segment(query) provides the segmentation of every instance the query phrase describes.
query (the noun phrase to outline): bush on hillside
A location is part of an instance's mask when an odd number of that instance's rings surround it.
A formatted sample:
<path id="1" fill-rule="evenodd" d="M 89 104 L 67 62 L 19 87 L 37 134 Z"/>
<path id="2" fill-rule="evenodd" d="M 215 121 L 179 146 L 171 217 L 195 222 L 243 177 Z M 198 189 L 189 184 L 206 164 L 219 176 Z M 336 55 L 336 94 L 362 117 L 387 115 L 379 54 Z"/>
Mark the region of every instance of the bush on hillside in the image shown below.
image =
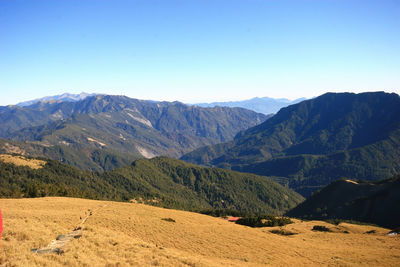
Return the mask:
<path id="1" fill-rule="evenodd" d="M 298 233 L 287 231 L 288 230 L 278 229 L 273 229 L 275 230 L 271 230 L 270 232 L 276 234 L 286 236 L 295 235 Z"/>
<path id="2" fill-rule="evenodd" d="M 245 217 L 241 218 L 235 222 L 238 224 L 253 227 L 266 227 L 283 226 L 287 224 L 293 223 L 289 218 L 285 217 L 278 217 L 266 215 L 260 215 L 262 216 Z"/>
<path id="3" fill-rule="evenodd" d="M 332 232 L 332 230 L 325 226 L 318 225 L 314 225 L 312 230 L 315 231 L 328 232 Z"/>
<path id="4" fill-rule="evenodd" d="M 202 214 L 211 216 L 216 217 L 232 216 L 235 217 L 250 217 L 253 213 L 248 212 L 229 209 L 207 209 L 203 210 L 197 211 Z"/>

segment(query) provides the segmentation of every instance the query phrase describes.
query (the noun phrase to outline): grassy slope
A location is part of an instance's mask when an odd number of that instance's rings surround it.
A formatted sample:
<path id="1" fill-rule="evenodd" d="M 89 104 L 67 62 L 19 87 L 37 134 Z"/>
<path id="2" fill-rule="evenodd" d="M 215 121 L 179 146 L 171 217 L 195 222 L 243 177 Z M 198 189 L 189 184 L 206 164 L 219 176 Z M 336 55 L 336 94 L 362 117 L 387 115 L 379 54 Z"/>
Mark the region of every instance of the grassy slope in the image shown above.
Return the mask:
<path id="1" fill-rule="evenodd" d="M 282 229 L 299 234 L 290 236 L 283 236 L 270 233 L 270 228 L 251 228 L 233 224 L 221 219 L 184 211 L 170 210 L 138 204 L 110 202 L 65 198 L 41 198 L 39 199 L 0 199 L 4 222 L 4 230 L 0 253 L 0 263 L 12 266 L 52 266 L 56 265 L 79 266 L 243 266 L 293 266 L 328 265 L 353 266 L 357 265 L 396 266 L 400 257 L 399 238 L 385 235 L 389 230 L 378 227 L 342 224 L 337 227 L 326 223 L 317 221 L 303 222 L 298 221 L 294 224 L 284 226 Z M 61 255 L 34 255 L 29 249 L 47 245 L 60 234 L 65 234 L 73 229 L 87 213 L 88 209 L 95 210 L 104 204 L 108 205 L 93 213 L 84 226 L 82 238 L 74 240 L 65 247 L 65 253 Z M 333 233 L 314 232 L 310 230 L 315 225 L 324 225 L 333 229 Z M 162 218 L 173 218 L 175 223 L 162 220 Z M 375 229 L 374 234 L 364 234 Z"/>
<path id="2" fill-rule="evenodd" d="M 0 196 L 7 197 L 17 197 L 26 196 L 30 197 L 47 196 L 66 196 L 125 201 L 132 199 L 143 199 L 148 202 L 165 207 L 189 210 L 201 210 L 219 208 L 258 213 L 281 214 L 293 207 L 304 199 L 299 195 L 264 177 L 219 169 L 211 169 L 193 165 L 177 160 L 163 157 L 149 160 L 144 159 L 138 160 L 131 166 L 118 169 L 105 173 L 85 172 L 49 159 L 43 168 L 37 170 L 0 162 Z"/>

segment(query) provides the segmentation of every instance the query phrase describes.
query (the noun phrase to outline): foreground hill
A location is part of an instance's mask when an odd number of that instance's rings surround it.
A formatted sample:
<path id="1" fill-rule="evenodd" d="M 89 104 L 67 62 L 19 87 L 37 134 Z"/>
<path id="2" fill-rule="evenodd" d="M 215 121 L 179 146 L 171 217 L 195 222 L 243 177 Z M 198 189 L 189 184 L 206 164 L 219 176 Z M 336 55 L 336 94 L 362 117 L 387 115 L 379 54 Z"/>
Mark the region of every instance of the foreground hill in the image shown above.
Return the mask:
<path id="1" fill-rule="evenodd" d="M 342 219 L 359 221 L 372 223 L 393 228 L 400 226 L 400 176 L 385 180 L 374 182 L 357 182 L 350 180 L 339 180 L 332 183 L 318 192 L 314 194 L 304 202 L 288 212 L 289 216 L 308 219 Z"/>
<path id="2" fill-rule="evenodd" d="M 255 173 L 261 175 L 286 177 L 290 187 L 306 196 L 328 184 L 332 181 L 342 177 L 350 177 L 358 179 L 376 180 L 393 176 L 400 173 L 400 97 L 396 94 L 378 92 L 357 94 L 347 93 L 328 93 L 314 99 L 309 100 L 281 109 L 275 116 L 261 124 L 238 134 L 233 141 L 199 149 L 185 155 L 182 159 L 189 162 Z"/>
<path id="3" fill-rule="evenodd" d="M 214 168 L 208 168 L 192 165 L 179 160 L 162 157 L 137 160 L 130 166 L 103 173 L 82 171 L 75 168 L 55 161 L 42 159 L 39 168 L 32 168 L 31 164 L 32 160 L 19 156 L 4 155 L 0 160 L 0 197 L 28 197 L 51 196 L 66 196 L 125 201 L 131 200 L 148 203 L 164 207 L 200 211 L 214 209 L 225 209 L 251 213 L 281 214 L 294 207 L 303 200 L 301 196 L 289 189 L 285 188 L 266 177 Z M 27 164 L 21 164 L 25 160 Z"/>
<path id="4" fill-rule="evenodd" d="M 267 117 L 262 114 L 240 108 L 229 108 L 225 107 L 205 108 L 190 106 L 177 102 L 156 102 L 139 100 L 121 96 L 96 95 L 87 97 L 82 100 L 73 102 L 63 101 L 51 101 L 37 102 L 29 106 L 24 107 L 16 106 L 0 107 L 0 137 L 20 141 L 32 142 L 45 147 L 57 146 L 64 148 L 68 147 L 70 154 L 78 155 L 81 150 L 84 156 L 83 161 L 91 164 L 91 158 L 96 156 L 97 151 L 102 151 L 113 155 L 126 154 L 136 158 L 141 157 L 149 158 L 159 155 L 167 155 L 173 157 L 177 157 L 198 147 L 227 141 L 232 139 L 236 133 L 263 122 Z M 93 164 L 85 165 L 86 169 L 98 170 L 99 162 L 94 161 Z M 67 162 L 68 158 L 63 160 Z"/>
<path id="5" fill-rule="evenodd" d="M 0 199 L 4 222 L 4 229 L 0 253 L 0 265 L 13 266 L 56 266 L 60 265 L 73 266 L 283 266 L 319 266 L 323 265 L 348 266 L 397 266 L 400 256 L 399 237 L 385 235 L 389 230 L 371 226 L 365 226 L 342 223 L 337 226 L 318 221 L 301 222 L 296 220 L 294 224 L 290 224 L 280 228 L 252 228 L 231 223 L 222 219 L 189 212 L 166 209 L 131 203 L 123 203 L 65 198 L 39 198 L 37 199 Z M 88 209 L 92 214 L 82 226 L 81 237 L 73 239 L 63 247 L 63 255 L 36 254 L 29 251 L 34 248 L 44 247 L 57 237 L 71 232 L 89 214 Z M 310 230 L 316 225 L 329 227 L 333 232 L 318 232 Z M 280 230 L 295 234 L 288 236 L 274 234 L 269 231 Z"/>

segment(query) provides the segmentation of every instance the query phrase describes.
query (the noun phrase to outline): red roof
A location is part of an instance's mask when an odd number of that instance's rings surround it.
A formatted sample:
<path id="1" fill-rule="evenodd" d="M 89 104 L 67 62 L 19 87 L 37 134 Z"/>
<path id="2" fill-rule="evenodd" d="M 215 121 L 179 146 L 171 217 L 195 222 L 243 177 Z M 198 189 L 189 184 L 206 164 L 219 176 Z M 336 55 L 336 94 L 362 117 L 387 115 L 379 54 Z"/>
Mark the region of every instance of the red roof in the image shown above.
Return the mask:
<path id="1" fill-rule="evenodd" d="M 231 222 L 235 222 L 241 218 L 239 217 L 230 217 L 226 219 Z"/>

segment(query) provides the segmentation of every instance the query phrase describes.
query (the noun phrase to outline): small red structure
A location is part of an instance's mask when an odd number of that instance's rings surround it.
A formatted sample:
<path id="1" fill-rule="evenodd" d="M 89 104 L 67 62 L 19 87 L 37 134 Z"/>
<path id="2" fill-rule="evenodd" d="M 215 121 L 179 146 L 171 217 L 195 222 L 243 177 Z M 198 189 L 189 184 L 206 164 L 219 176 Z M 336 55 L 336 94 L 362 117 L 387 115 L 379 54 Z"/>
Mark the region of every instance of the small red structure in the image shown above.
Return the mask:
<path id="1" fill-rule="evenodd" d="M 2 220 L 1 209 L 0 211 L 0 238 L 1 240 L 1 236 L 3 229 L 3 225 Z"/>
<path id="2" fill-rule="evenodd" d="M 241 218 L 239 217 L 229 217 L 226 219 L 230 222 L 235 222 Z"/>

